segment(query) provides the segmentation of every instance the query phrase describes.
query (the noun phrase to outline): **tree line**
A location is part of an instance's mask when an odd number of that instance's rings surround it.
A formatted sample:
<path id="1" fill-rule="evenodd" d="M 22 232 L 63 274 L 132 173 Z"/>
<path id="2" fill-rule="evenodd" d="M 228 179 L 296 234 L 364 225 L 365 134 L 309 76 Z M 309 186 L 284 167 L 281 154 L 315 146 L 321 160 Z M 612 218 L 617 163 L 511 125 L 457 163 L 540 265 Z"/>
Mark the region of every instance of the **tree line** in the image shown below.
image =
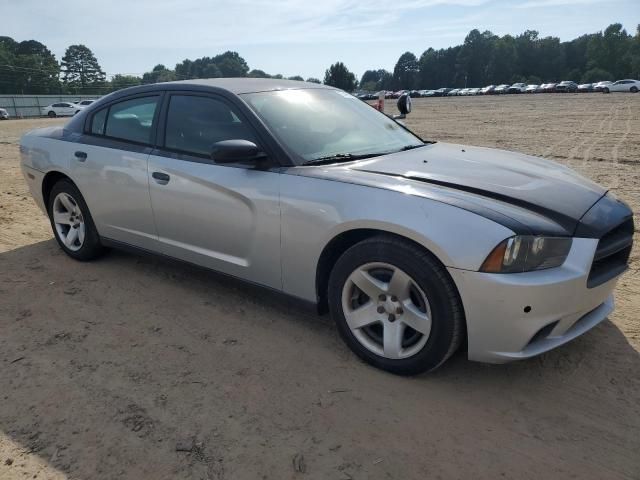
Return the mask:
<path id="1" fill-rule="evenodd" d="M 640 24 L 634 35 L 628 34 L 621 24 L 616 23 L 597 33 L 583 35 L 573 40 L 562 42 L 556 37 L 540 37 L 538 31 L 528 30 L 521 34 L 498 36 L 489 31 L 472 30 L 466 37 L 462 45 L 439 49 L 427 48 L 419 58 L 409 50 L 400 56 L 392 72 L 382 69 L 366 70 L 359 82 L 342 61 L 328 67 L 323 80 L 307 77 L 308 82 L 323 83 L 349 91 L 359 88 L 363 90 L 432 89 L 443 87 L 482 86 L 492 84 L 522 82 L 538 84 L 566 79 L 584 82 L 630 78 L 640 78 Z M 228 77 L 285 78 L 280 74 L 271 75 L 259 69 L 250 69 L 247 63 L 237 52 L 229 51 L 210 57 L 206 56 L 193 60 L 185 59 L 172 69 L 160 63 L 144 74 L 118 74 L 107 76 L 92 51 L 85 45 L 72 45 L 67 48 L 60 62 L 45 45 L 35 40 L 17 41 L 9 37 L 0 36 L 0 93 L 101 95 L 119 89 L 137 85 L 187 79 Z M 296 75 L 287 79 L 304 80 L 301 76 Z"/>
<path id="2" fill-rule="evenodd" d="M 72 45 L 67 48 L 62 59 L 59 63 L 54 54 L 43 44 L 35 40 L 18 42 L 8 36 L 0 36 L 0 94 L 58 94 L 101 95 L 124 88 L 143 84 L 201 78 L 238 77 L 269 78 L 285 78 L 280 74 L 270 75 L 259 69 L 250 70 L 246 61 L 236 52 L 228 51 L 212 57 L 204 57 L 193 60 L 186 59 L 179 63 L 172 69 L 160 64 L 154 66 L 151 70 L 140 75 L 130 74 L 115 74 L 108 78 L 92 51 L 86 45 Z M 318 78 L 306 78 L 308 82 L 322 83 Z M 287 78 L 293 80 L 305 80 L 300 75 Z"/>
<path id="3" fill-rule="evenodd" d="M 382 69 L 365 71 L 359 85 L 362 90 L 433 89 L 444 87 L 480 87 L 492 84 L 508 84 L 519 82 L 535 84 L 571 80 L 583 83 L 628 78 L 640 79 L 640 24 L 634 35 L 629 35 L 620 23 L 609 25 L 604 31 L 583 35 L 570 41 L 561 42 L 557 37 L 540 37 L 538 31 L 530 30 L 515 36 L 510 35 L 498 36 L 489 31 L 472 30 L 466 37 L 462 45 L 436 50 L 432 48 L 425 50 L 419 58 L 412 52 L 405 52 L 399 58 L 392 73 Z"/>

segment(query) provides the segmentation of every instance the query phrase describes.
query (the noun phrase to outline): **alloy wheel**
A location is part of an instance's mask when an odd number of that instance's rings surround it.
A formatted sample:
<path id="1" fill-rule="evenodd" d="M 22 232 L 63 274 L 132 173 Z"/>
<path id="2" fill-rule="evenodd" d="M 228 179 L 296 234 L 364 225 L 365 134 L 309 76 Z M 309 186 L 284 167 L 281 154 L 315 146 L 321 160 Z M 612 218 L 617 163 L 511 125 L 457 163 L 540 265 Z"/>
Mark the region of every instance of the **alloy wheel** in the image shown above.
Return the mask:
<path id="1" fill-rule="evenodd" d="M 354 336 L 364 347 L 376 354 L 389 359 L 399 359 L 411 357 L 421 351 L 428 340 L 431 330 L 431 309 L 426 295 L 413 279 L 402 270 L 391 264 L 376 262 L 363 265 L 352 272 L 345 282 L 342 292 L 342 308 L 347 325 Z"/>
<path id="2" fill-rule="evenodd" d="M 77 251 L 81 249 L 84 243 L 86 232 L 86 228 L 83 215 L 77 202 L 72 196 L 65 192 L 61 192 L 55 197 L 52 210 L 53 222 L 58 235 L 65 247 L 72 251 Z"/>

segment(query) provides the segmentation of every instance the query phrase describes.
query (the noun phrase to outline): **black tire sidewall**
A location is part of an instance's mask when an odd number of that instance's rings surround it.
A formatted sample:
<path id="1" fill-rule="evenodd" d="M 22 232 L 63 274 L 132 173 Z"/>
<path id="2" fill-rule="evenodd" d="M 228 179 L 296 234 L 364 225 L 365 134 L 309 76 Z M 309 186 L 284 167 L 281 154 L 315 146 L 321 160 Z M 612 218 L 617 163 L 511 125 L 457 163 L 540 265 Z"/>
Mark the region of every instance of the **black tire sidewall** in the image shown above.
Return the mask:
<path id="1" fill-rule="evenodd" d="M 95 258 L 101 254 L 103 250 L 98 233 L 87 205 L 82 195 L 78 189 L 71 181 L 63 179 L 58 181 L 52 188 L 47 201 L 47 210 L 55 239 L 65 253 L 76 260 L 87 261 Z M 56 196 L 61 193 L 66 193 L 72 196 L 80 208 L 85 224 L 85 239 L 81 248 L 76 251 L 70 250 L 64 243 L 59 236 L 54 224 L 53 215 L 53 203 Z"/>
<path id="2" fill-rule="evenodd" d="M 435 257 L 408 244 L 393 238 L 390 243 L 384 237 L 376 241 L 365 241 L 347 250 L 337 262 L 330 276 L 328 297 L 330 310 L 342 338 L 347 344 L 361 359 L 374 366 L 397 374 L 412 375 L 435 369 L 450 356 L 452 348 L 452 343 L 456 342 L 456 328 L 462 328 L 455 323 L 460 321 L 461 303 L 453 281 L 446 270 Z M 348 326 L 342 308 L 342 294 L 343 286 L 350 274 L 360 266 L 373 262 L 382 262 L 394 265 L 412 277 L 426 295 L 430 305 L 432 320 L 431 332 L 425 346 L 417 354 L 405 359 L 388 359 L 371 352 L 358 341 Z"/>

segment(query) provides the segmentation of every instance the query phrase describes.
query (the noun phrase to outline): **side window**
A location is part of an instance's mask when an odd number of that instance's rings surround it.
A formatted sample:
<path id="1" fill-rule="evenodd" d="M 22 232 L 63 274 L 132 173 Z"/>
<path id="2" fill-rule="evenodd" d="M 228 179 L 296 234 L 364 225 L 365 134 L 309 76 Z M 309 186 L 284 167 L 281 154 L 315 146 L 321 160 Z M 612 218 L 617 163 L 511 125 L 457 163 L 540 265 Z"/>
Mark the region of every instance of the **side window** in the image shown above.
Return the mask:
<path id="1" fill-rule="evenodd" d="M 99 111 L 93 115 L 91 126 L 91 134 L 103 135 L 104 133 L 105 122 L 107 116 L 108 108 L 104 108 Z"/>
<path id="2" fill-rule="evenodd" d="M 114 138 L 146 144 L 150 144 L 154 117 L 159 98 L 157 95 L 153 97 L 147 97 L 137 98 L 120 102 L 110 106 L 106 115 L 106 125 L 104 129 L 104 135 Z M 94 117 L 94 124 L 96 120 L 97 113 Z"/>
<path id="3" fill-rule="evenodd" d="M 52 105 L 52 107 L 59 108 L 59 107 L 63 107 L 65 105 L 61 103 L 56 103 Z"/>
<path id="4" fill-rule="evenodd" d="M 227 140 L 242 139 L 256 142 L 256 138 L 251 127 L 242 121 L 240 115 L 233 107 L 222 101 L 207 97 L 183 95 L 172 95 L 169 104 L 166 126 L 165 144 L 166 148 L 208 157 L 211 153 L 213 144 L 220 141 Z"/>

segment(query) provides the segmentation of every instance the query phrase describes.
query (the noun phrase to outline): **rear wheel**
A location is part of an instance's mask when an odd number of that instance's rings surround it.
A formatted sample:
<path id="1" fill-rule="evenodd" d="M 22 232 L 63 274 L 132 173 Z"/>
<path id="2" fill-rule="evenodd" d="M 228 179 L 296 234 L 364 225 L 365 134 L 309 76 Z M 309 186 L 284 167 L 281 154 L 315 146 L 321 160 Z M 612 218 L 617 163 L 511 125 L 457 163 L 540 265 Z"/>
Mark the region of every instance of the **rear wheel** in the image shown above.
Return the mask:
<path id="1" fill-rule="evenodd" d="M 374 366 L 397 374 L 410 375 L 435 369 L 450 357 L 460 345 L 464 330 L 464 315 L 457 290 L 447 271 L 434 256 L 411 243 L 394 237 L 382 235 L 360 242 L 345 252 L 337 262 L 331 274 L 329 284 L 329 304 L 332 316 L 344 341 L 361 359 Z"/>
<path id="2" fill-rule="evenodd" d="M 631 93 L 636 93 L 638 92 L 638 88 L 636 86 L 632 86 L 630 89 Z"/>
<path id="3" fill-rule="evenodd" d="M 53 118 L 57 116 L 55 112 L 53 111 L 49 111 L 47 115 L 49 116 L 47 117 Z"/>
<path id="4" fill-rule="evenodd" d="M 103 253 L 104 249 L 100 243 L 99 236 L 88 208 L 81 194 L 77 188 L 71 181 L 63 179 L 57 182 L 51 190 L 48 203 L 48 211 L 54 235 L 61 248 L 72 258 L 83 261 L 94 259 Z"/>
<path id="5" fill-rule="evenodd" d="M 607 94 L 611 93 L 610 92 L 609 88 L 606 87 L 602 89 L 603 93 Z"/>

